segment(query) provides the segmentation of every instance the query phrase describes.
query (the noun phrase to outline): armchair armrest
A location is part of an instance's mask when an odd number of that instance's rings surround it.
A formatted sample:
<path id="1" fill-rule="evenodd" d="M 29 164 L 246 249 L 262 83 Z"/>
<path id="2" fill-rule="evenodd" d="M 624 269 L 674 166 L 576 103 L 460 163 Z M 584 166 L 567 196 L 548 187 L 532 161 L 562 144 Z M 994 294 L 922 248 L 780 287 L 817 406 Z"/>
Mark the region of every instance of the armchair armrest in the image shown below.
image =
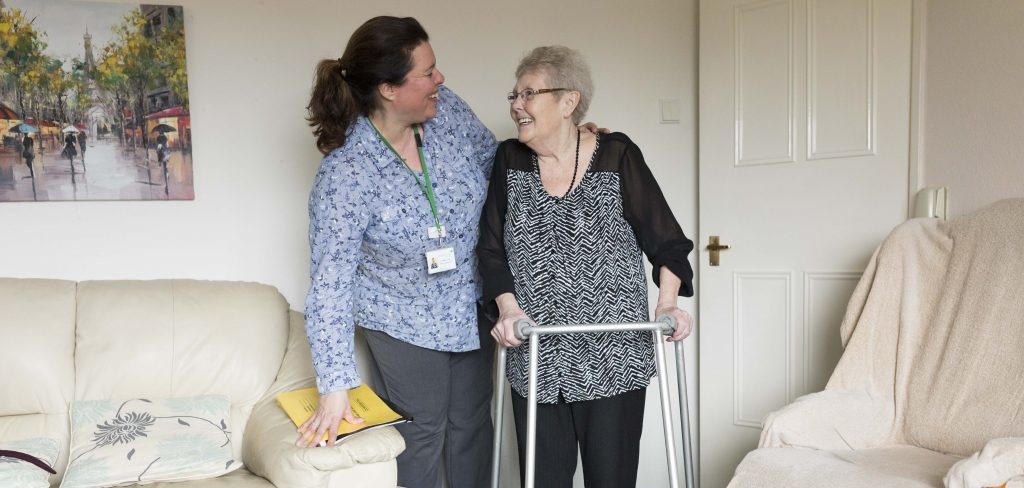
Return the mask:
<path id="1" fill-rule="evenodd" d="M 768 415 L 765 419 L 758 447 L 803 447 L 826 450 L 846 450 L 894 444 L 894 405 L 889 402 L 871 398 L 867 393 L 831 390 L 827 390 L 801 397 L 789 405 Z"/>
<path id="2" fill-rule="evenodd" d="M 944 478 L 946 488 L 974 488 L 1006 486 L 1006 488 L 1015 487 L 1024 487 L 1024 437 L 991 439 L 981 450 L 967 457 L 953 465 Z"/>
<path id="3" fill-rule="evenodd" d="M 330 487 L 333 472 L 363 464 L 391 461 L 405 449 L 404 438 L 392 427 L 385 427 L 353 435 L 335 447 L 298 448 L 294 444 L 298 435 L 294 424 L 276 403 L 276 395 L 282 392 L 313 386 L 315 382 L 310 353 L 305 333 L 302 315 L 292 311 L 287 350 L 275 383 L 255 406 L 246 425 L 242 454 L 243 462 L 250 471 L 269 480 L 278 487 Z"/>

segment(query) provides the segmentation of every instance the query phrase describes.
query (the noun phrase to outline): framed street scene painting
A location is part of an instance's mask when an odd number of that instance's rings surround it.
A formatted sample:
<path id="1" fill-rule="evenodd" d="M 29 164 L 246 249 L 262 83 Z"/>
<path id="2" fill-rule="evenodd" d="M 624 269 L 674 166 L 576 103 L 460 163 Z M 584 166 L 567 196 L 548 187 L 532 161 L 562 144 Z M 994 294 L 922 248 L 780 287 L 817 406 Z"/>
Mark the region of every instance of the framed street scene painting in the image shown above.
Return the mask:
<path id="1" fill-rule="evenodd" d="M 192 153 L 183 11 L 181 6 L 42 0 L 0 0 L 0 198 L 0 202 L 111 200 L 190 200 L 194 198 Z"/>

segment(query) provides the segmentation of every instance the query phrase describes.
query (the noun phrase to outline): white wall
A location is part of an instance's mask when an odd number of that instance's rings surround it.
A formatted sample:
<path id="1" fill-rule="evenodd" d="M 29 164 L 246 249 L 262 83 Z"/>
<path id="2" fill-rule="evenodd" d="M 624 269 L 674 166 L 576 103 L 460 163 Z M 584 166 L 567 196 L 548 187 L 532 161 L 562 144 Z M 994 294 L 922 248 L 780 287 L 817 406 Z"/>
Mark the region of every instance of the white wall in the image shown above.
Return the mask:
<path id="1" fill-rule="evenodd" d="M 0 203 L 0 272 L 1 276 L 94 279 L 186 278 L 248 280 L 276 285 L 295 308 L 301 307 L 307 284 L 308 263 L 306 198 L 320 156 L 303 119 L 314 65 L 321 57 L 338 58 L 351 31 L 368 17 L 383 14 L 415 16 L 426 26 L 449 86 L 466 99 L 500 139 L 514 134 L 503 95 L 512 87 L 515 64 L 523 53 L 538 45 L 560 43 L 582 50 L 592 64 L 597 92 L 587 119 L 628 134 L 639 144 L 688 235 L 696 237 L 696 0 L 610 0 L 545 2 L 538 0 L 503 3 L 456 0 L 443 3 L 404 1 L 262 0 L 180 0 L 185 8 L 194 147 L 195 201 L 180 202 L 84 202 Z M 657 395 L 649 396 L 639 486 L 666 486 Z M 681 102 L 682 123 L 671 125 L 658 124 L 658 99 L 675 98 Z M 689 354 L 690 376 L 695 377 L 695 354 Z M 682 301 L 694 312 L 693 300 Z"/>
<path id="2" fill-rule="evenodd" d="M 963 215 L 1001 198 L 1024 197 L 1024 95 L 1021 91 L 1021 82 L 1024 78 L 1024 3 L 1019 0 L 926 0 L 923 81 L 923 116 L 920 155 L 920 182 L 922 187 L 945 186 L 949 188 L 950 216 Z"/>

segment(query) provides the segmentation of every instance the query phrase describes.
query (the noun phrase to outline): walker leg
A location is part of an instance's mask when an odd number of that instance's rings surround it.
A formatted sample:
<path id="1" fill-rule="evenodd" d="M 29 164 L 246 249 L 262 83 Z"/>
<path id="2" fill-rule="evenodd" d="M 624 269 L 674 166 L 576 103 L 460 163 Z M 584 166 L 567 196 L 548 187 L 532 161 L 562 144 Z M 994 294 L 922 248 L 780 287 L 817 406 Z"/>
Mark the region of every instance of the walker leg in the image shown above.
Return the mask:
<path id="1" fill-rule="evenodd" d="M 527 423 L 527 433 L 523 483 L 525 488 L 535 488 L 538 391 L 539 343 L 540 333 L 531 330 L 528 334 L 529 350 Z M 679 488 L 678 461 L 675 451 L 673 423 L 671 417 L 671 392 L 668 385 L 666 353 L 664 347 L 664 330 L 656 327 L 652 333 L 655 349 L 657 374 L 666 444 L 670 483 L 671 488 Z M 684 463 L 685 488 L 694 488 L 694 471 L 685 366 L 682 340 L 675 343 L 677 362 L 677 374 Z M 507 352 L 505 348 L 499 348 L 497 388 L 494 413 L 495 429 L 492 463 L 492 488 L 499 488 L 500 467 L 501 428 L 504 400 L 504 386 Z M 580 331 L 566 330 L 566 326 L 555 326 L 560 330 L 548 330 L 546 334 L 597 332 L 608 332 L 607 324 L 587 324 L 580 327 Z M 637 330 L 639 326 L 651 331 L 650 324 L 621 324 L 625 330 Z M 531 327 L 525 327 L 517 336 L 521 337 Z"/>
<path id="2" fill-rule="evenodd" d="M 496 379 L 494 383 L 496 390 L 495 410 L 493 417 L 494 427 L 492 463 L 491 488 L 499 488 L 501 447 L 502 443 L 502 433 L 505 389 L 506 363 L 507 352 L 505 347 L 498 345 L 498 360 Z"/>
<path id="3" fill-rule="evenodd" d="M 534 488 L 535 482 L 536 438 L 537 410 L 537 393 L 539 350 L 539 335 L 534 331 L 529 337 L 530 356 L 529 361 L 528 406 L 527 438 L 525 472 L 525 488 Z"/>
<path id="4" fill-rule="evenodd" d="M 677 364 L 677 375 L 679 398 L 680 417 L 682 425 L 684 466 L 686 488 L 694 488 L 694 469 L 692 447 L 691 443 L 690 422 L 688 403 L 688 393 L 686 381 L 686 373 L 683 341 L 677 341 L 675 345 Z"/>
<path id="5" fill-rule="evenodd" d="M 667 376 L 667 368 L 664 347 L 664 335 L 659 329 L 652 332 L 656 357 L 656 365 L 665 438 L 666 457 L 669 470 L 669 479 L 671 488 L 679 488 L 678 468 L 674 440 L 670 400 L 670 393 Z"/>

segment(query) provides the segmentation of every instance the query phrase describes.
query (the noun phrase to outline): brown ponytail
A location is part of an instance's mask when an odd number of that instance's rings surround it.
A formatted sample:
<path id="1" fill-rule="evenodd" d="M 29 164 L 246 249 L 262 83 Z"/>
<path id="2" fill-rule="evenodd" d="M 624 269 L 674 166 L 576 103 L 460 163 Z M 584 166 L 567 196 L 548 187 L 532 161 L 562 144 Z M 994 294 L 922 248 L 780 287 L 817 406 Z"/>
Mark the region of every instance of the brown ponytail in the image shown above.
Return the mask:
<path id="1" fill-rule="evenodd" d="M 348 131 L 359 115 L 368 115 L 379 106 L 378 87 L 381 83 L 400 85 L 404 83 L 406 75 L 412 68 L 411 52 L 420 44 L 430 39 L 418 21 L 410 17 L 403 18 L 380 16 L 368 20 L 353 33 L 349 40 L 342 58 L 321 60 L 316 67 L 314 84 L 309 102 L 307 119 L 317 139 L 317 148 L 324 154 L 344 145 Z"/>

